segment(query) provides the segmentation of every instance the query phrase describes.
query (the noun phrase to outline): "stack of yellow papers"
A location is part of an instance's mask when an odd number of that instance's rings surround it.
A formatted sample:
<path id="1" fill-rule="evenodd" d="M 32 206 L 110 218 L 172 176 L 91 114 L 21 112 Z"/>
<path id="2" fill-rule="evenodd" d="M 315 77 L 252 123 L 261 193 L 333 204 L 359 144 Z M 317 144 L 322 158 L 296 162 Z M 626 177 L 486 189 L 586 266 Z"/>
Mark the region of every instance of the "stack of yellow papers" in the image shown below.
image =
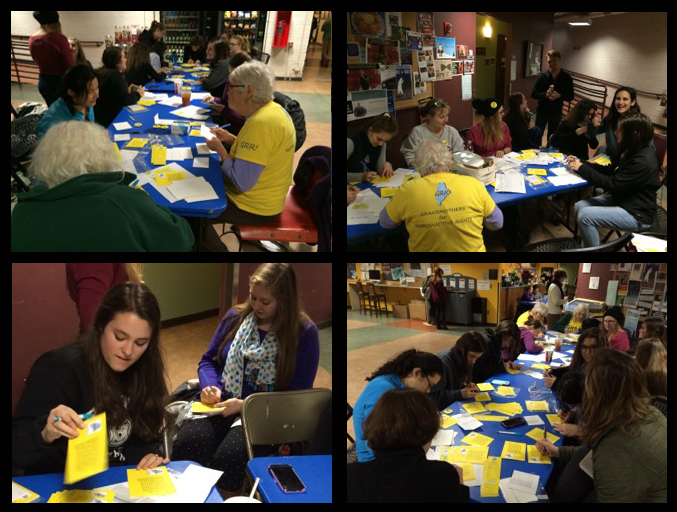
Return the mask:
<path id="1" fill-rule="evenodd" d="M 494 390 L 494 386 L 492 384 L 488 383 L 480 383 L 478 384 L 477 385 L 479 390 L 482 391 L 492 391 Z"/>
<path id="2" fill-rule="evenodd" d="M 47 503 L 113 503 L 114 491 L 72 490 L 53 493 Z"/>
<path id="3" fill-rule="evenodd" d="M 497 412 L 511 416 L 522 413 L 524 409 L 522 407 L 519 403 L 515 402 L 509 403 L 495 403 L 487 404 L 486 409 L 488 410 Z"/>

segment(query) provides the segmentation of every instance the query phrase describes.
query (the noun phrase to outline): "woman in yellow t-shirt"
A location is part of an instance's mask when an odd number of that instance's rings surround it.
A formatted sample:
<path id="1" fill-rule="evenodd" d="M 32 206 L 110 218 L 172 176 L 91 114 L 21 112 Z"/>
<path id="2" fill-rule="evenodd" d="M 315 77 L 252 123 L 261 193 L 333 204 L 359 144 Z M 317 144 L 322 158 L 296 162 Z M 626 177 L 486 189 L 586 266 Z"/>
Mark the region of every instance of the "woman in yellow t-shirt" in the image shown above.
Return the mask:
<path id="1" fill-rule="evenodd" d="M 422 178 L 410 180 L 397 190 L 393 197 L 380 214 L 380 224 L 385 228 L 392 228 L 404 221 L 410 236 L 409 241 L 409 251 L 453 251 L 486 252 L 482 235 L 483 225 L 492 230 L 500 229 L 503 224 L 503 215 L 489 195 L 484 185 L 476 178 L 449 173 L 453 163 L 453 156 L 440 140 L 425 139 L 417 147 L 413 164 Z"/>
<path id="2" fill-rule="evenodd" d="M 266 65 L 258 61 L 251 61 L 237 67 L 229 77 L 229 106 L 247 119 L 229 153 L 218 139 L 221 129 L 211 130 L 218 136 L 207 141 L 207 147 L 219 153 L 228 203 L 226 210 L 213 222 L 260 224 L 274 220 L 282 212 L 293 176 L 293 159 L 296 141 L 296 132 L 291 118 L 284 108 L 273 101 L 275 75 Z"/>

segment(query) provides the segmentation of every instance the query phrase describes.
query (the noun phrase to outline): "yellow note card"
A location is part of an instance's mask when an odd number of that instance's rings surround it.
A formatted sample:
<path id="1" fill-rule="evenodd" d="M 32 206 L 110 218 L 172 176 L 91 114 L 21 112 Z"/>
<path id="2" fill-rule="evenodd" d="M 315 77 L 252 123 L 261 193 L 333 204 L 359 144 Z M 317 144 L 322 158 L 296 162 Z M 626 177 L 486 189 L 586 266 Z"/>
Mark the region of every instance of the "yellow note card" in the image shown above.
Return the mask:
<path id="1" fill-rule="evenodd" d="M 104 471 L 108 470 L 108 438 L 105 412 L 84 421 L 85 429 L 78 429 L 78 437 L 68 440 L 67 456 L 64 477 L 64 484 L 71 484 Z"/>
<path id="2" fill-rule="evenodd" d="M 443 415 L 441 418 L 441 428 L 445 429 L 450 427 L 458 423 L 456 419 L 449 416 Z"/>
<path id="3" fill-rule="evenodd" d="M 527 445 L 527 459 L 529 463 L 544 464 L 550 464 L 552 459 L 546 454 L 541 454 L 537 449 L 536 445 Z"/>
<path id="4" fill-rule="evenodd" d="M 547 412 L 549 411 L 549 407 L 547 402 L 545 401 L 525 401 L 528 410 L 531 411 L 538 411 Z"/>
<path id="5" fill-rule="evenodd" d="M 194 402 L 192 405 L 192 413 L 215 413 L 222 412 L 226 407 L 215 408 L 211 407 L 200 402 Z"/>
<path id="6" fill-rule="evenodd" d="M 486 392 L 481 392 L 483 393 L 479 393 L 475 396 L 475 400 L 479 402 L 480 401 L 491 401 L 491 399 L 488 393 Z"/>
<path id="7" fill-rule="evenodd" d="M 497 389 L 497 394 L 504 396 L 514 396 L 515 392 L 513 387 L 503 386 L 499 386 L 498 391 Z"/>
<path id="8" fill-rule="evenodd" d="M 525 461 L 525 453 L 526 445 L 525 443 L 521 443 L 506 441 L 504 445 L 501 457 L 502 458 L 513 460 Z"/>
<path id="9" fill-rule="evenodd" d="M 147 143 L 149 139 L 138 138 L 134 138 L 128 143 L 126 147 L 129 148 L 140 148 L 144 147 Z"/>
<path id="10" fill-rule="evenodd" d="M 482 391 L 492 391 L 495 389 L 493 385 L 489 383 L 478 383 L 477 385 L 479 390 Z"/>
<path id="11" fill-rule="evenodd" d="M 543 440 L 543 428 L 534 428 L 529 432 L 525 435 L 535 440 Z M 546 438 L 554 443 L 560 440 L 560 437 L 548 432 Z"/>
<path id="12" fill-rule="evenodd" d="M 373 180 L 372 183 L 389 182 L 392 178 L 392 176 L 387 178 L 383 177 L 378 177 Z"/>
<path id="13" fill-rule="evenodd" d="M 479 415 L 473 416 L 479 421 L 503 421 L 509 419 L 508 416 L 500 415 L 490 415 L 484 414 L 486 415 Z"/>
<path id="14" fill-rule="evenodd" d="M 483 464 L 486 460 L 488 455 L 488 446 L 454 446 L 454 447 L 443 448 L 440 459 L 452 463 L 462 462 Z"/>
<path id="15" fill-rule="evenodd" d="M 153 165 L 166 165 L 166 155 L 167 149 L 163 146 L 159 146 L 155 145 L 157 146 L 152 146 L 151 155 L 151 161 Z"/>
<path id="16" fill-rule="evenodd" d="M 475 432 L 471 432 L 460 441 L 470 445 L 477 446 L 487 446 L 495 440 L 492 438 Z"/>
<path id="17" fill-rule="evenodd" d="M 547 170 L 538 168 L 527 168 L 527 173 L 533 175 L 547 175 Z"/>
<path id="18" fill-rule="evenodd" d="M 562 423 L 562 421 L 560 417 L 556 414 L 546 414 L 546 416 L 551 425 L 553 425 L 557 423 Z"/>
<path id="19" fill-rule="evenodd" d="M 461 406 L 470 414 L 474 414 L 486 411 L 485 407 L 480 403 L 477 402 L 473 403 L 466 403 Z"/>
<path id="20" fill-rule="evenodd" d="M 381 198 L 390 197 L 398 190 L 398 187 L 382 187 L 381 190 Z"/>
<path id="21" fill-rule="evenodd" d="M 176 493 L 175 487 L 168 473 L 166 467 L 162 466 L 152 469 L 143 470 L 129 469 L 127 471 L 128 481 L 129 485 L 130 497 L 139 497 L 159 495 L 167 495 Z"/>
<path id="22" fill-rule="evenodd" d="M 499 484 L 501 469 L 501 458 L 497 457 L 488 457 L 484 465 L 483 474 L 483 482 L 481 486 L 481 497 L 495 497 L 499 496 Z"/>

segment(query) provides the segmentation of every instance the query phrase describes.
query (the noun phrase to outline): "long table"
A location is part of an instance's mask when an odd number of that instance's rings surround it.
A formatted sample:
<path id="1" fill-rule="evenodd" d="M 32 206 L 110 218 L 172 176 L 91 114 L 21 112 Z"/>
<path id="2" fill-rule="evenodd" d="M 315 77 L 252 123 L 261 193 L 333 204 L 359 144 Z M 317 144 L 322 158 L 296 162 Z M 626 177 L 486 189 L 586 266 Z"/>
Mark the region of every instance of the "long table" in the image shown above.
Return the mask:
<path id="1" fill-rule="evenodd" d="M 202 176 L 209 182 L 218 196 L 215 200 L 190 203 L 183 200 L 172 203 L 163 197 L 152 185 L 144 185 L 143 189 L 148 193 L 155 203 L 166 207 L 175 214 L 186 217 L 215 218 L 226 209 L 227 203 L 223 178 L 217 154 L 203 155 L 198 155 L 196 145 L 205 142 L 204 138 L 192 136 L 181 136 L 183 143 L 175 147 L 190 147 L 194 157 L 208 157 L 209 168 L 195 168 L 193 159 L 181 160 L 167 160 L 167 164 L 175 162 L 198 177 Z M 192 121 L 169 113 L 181 107 L 171 107 L 155 103 L 144 112 L 132 113 L 123 108 L 108 129 L 111 139 L 117 134 L 131 134 L 132 140 L 136 134 L 143 138 L 146 134 L 169 135 L 171 130 L 166 128 L 155 128 L 155 114 L 159 115 L 160 119 L 168 119 L 186 121 Z M 166 81 L 164 82 L 150 82 L 145 86 L 146 90 L 157 93 L 167 92 L 172 97 L 174 90 L 174 82 Z M 132 126 L 131 130 L 116 131 L 113 123 L 127 122 Z M 184 79 L 194 79 L 187 70 L 172 74 L 173 77 L 180 76 Z M 210 108 L 196 99 L 191 101 L 191 105 Z M 151 152 L 145 156 L 146 163 L 153 168 L 160 167 L 151 165 Z M 192 92 L 205 92 L 200 84 L 192 87 Z M 119 147 L 123 148 L 128 142 L 118 142 Z M 214 125 L 209 118 L 204 123 Z"/>
<path id="2" fill-rule="evenodd" d="M 511 386 L 520 389 L 516 397 L 502 397 L 493 392 L 489 392 L 492 402 L 477 402 L 484 404 L 493 402 L 500 403 L 517 402 L 522 405 L 524 412 L 515 416 L 537 415 L 543 420 L 544 424 L 536 426 L 526 425 L 506 429 L 500 422 L 492 421 L 482 421 L 483 425 L 472 431 L 465 431 L 457 424 L 445 429 L 457 431 L 453 446 L 466 445 L 460 441 L 471 432 L 476 432 L 495 439 L 490 445 L 488 455 L 500 457 L 506 440 L 535 446 L 536 441 L 524 435 L 535 428 L 546 428 L 549 433 L 561 437 L 554 445 L 561 446 L 563 436 L 555 431 L 545 415 L 557 413 L 557 399 L 555 394 L 549 390 L 549 398 L 530 398 L 529 387 L 535 385 L 542 389 L 545 385 L 542 380 L 535 379 L 522 373 L 518 374 L 501 373 L 493 376 L 486 381 L 500 380 L 509 381 Z M 536 494 L 544 494 L 543 489 L 552 471 L 554 461 L 549 465 L 501 459 L 501 479 L 512 477 L 514 470 L 539 475 L 539 488 Z M 474 486 L 470 488 L 470 500 L 476 502 L 505 503 L 501 490 L 498 497 L 489 498 L 480 496 L 480 486 Z M 548 401 L 550 408 L 549 413 L 528 411 L 525 403 L 526 400 Z M 457 414 L 466 412 L 461 405 L 474 402 L 474 398 L 456 401 L 447 408 L 454 411 L 448 414 Z M 529 361 L 517 360 L 522 369 L 528 369 L 534 364 L 545 364 L 545 350 L 542 354 L 543 360 L 536 363 Z M 574 344 L 562 343 L 562 352 L 574 349 Z M 520 434 L 516 435 L 500 434 L 499 431 L 508 431 Z"/>

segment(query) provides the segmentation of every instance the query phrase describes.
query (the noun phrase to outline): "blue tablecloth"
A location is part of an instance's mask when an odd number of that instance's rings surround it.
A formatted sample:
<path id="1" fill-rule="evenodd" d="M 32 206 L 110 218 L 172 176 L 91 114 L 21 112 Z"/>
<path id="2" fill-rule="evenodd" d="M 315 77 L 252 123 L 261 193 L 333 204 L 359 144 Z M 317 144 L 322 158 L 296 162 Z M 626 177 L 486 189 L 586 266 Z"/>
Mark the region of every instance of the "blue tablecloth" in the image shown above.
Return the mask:
<path id="1" fill-rule="evenodd" d="M 193 160 L 167 160 L 167 164 L 175 162 L 195 175 L 203 177 L 211 184 L 219 199 L 189 203 L 183 200 L 172 203 L 167 200 L 150 185 L 143 186 L 155 203 L 166 207 L 178 215 L 189 217 L 205 217 L 212 218 L 216 217 L 226 209 L 227 201 L 218 155 L 214 154 L 206 155 L 197 155 L 196 144 L 205 142 L 204 137 L 182 136 L 184 143 L 176 147 L 190 147 L 194 157 L 209 157 L 209 168 L 193 168 Z M 115 134 L 131 134 L 133 139 L 135 134 L 154 134 L 165 135 L 170 134 L 170 129 L 153 128 L 155 115 L 158 114 L 161 119 L 169 119 L 187 121 L 192 121 L 169 113 L 181 107 L 172 107 L 156 104 L 144 112 L 131 113 L 124 107 L 108 128 L 112 141 Z M 174 82 L 167 82 L 161 83 L 151 82 L 145 86 L 148 91 L 157 93 L 168 92 L 172 97 L 174 90 Z M 127 121 L 132 126 L 131 130 L 116 131 L 113 123 Z M 208 106 L 201 103 L 201 100 L 192 100 L 191 105 L 199 106 L 210 110 Z M 151 156 L 150 151 L 144 160 L 153 168 L 159 167 L 151 164 Z M 203 92 L 202 85 L 192 86 L 193 92 Z M 118 141 L 118 145 L 121 149 L 128 143 Z M 204 122 L 209 125 L 213 125 L 211 118 Z M 182 76 L 188 79 L 188 73 L 184 72 Z M 142 126 L 133 126 L 139 122 Z"/>
<path id="2" fill-rule="evenodd" d="M 497 193 L 492 185 L 486 185 L 487 191 L 496 204 L 500 208 L 541 198 L 565 193 L 589 186 L 586 181 L 575 185 L 555 186 L 546 179 L 547 183 L 535 188 L 525 181 L 526 194 L 514 193 Z M 347 226 L 347 243 L 354 243 L 367 240 L 375 237 L 395 234 L 401 230 L 405 223 L 392 230 L 386 230 L 377 223 L 372 224 L 352 225 Z M 544 179 L 548 176 L 556 176 L 550 169 L 564 165 L 561 161 L 547 165 L 539 165 L 523 164 L 522 175 L 527 176 L 526 167 L 547 170 L 547 176 L 540 176 Z M 356 185 L 362 189 L 373 187 L 375 194 L 380 195 L 379 189 L 368 183 L 360 183 Z"/>
<path id="3" fill-rule="evenodd" d="M 53 493 L 73 489 L 89 490 L 122 482 L 127 481 L 127 475 L 126 470 L 135 468 L 135 465 L 111 467 L 106 471 L 90 477 L 70 485 L 63 484 L 64 477 L 64 473 L 56 473 L 18 477 L 12 477 L 13 481 L 40 495 L 41 498 L 39 502 L 46 502 Z M 191 464 L 200 465 L 189 461 L 173 461 L 165 465 L 182 473 Z M 222 503 L 223 501 L 215 486 L 213 487 L 205 503 Z"/>
<path id="4" fill-rule="evenodd" d="M 528 410 L 525 403 L 526 400 L 548 401 L 550 405 L 549 413 L 553 414 L 557 412 L 557 400 L 556 395 L 546 387 L 542 380 L 535 379 L 525 374 L 516 374 L 502 373 L 493 376 L 486 381 L 501 380 L 510 382 L 510 386 L 519 388 L 519 392 L 516 397 L 501 397 L 494 392 L 489 392 L 492 402 L 477 402 L 485 405 L 494 402 L 499 403 L 516 402 L 520 403 L 525 411 L 521 414 L 513 417 L 529 415 L 537 415 L 541 417 L 548 432 L 561 438 L 555 445 L 560 447 L 563 436 L 554 430 L 543 412 L 533 412 Z M 490 445 L 488 455 L 500 457 L 506 440 L 535 446 L 535 440 L 524 435 L 535 428 L 543 428 L 543 425 L 534 426 L 526 425 L 506 429 L 500 422 L 479 420 L 484 424 L 473 431 L 495 439 Z M 543 489 L 552 471 L 552 465 L 538 464 L 505 459 L 501 459 L 501 479 L 510 478 L 515 470 L 538 475 L 540 480 L 538 494 L 544 493 Z M 505 502 L 501 491 L 497 498 L 481 498 L 480 493 L 480 486 L 469 487 L 471 501 L 480 502 Z M 453 446 L 464 445 L 461 441 L 470 431 L 465 431 L 457 424 L 447 429 L 458 431 Z M 461 407 L 463 403 L 476 402 L 473 398 L 455 402 L 448 407 L 453 410 L 453 414 L 466 413 L 465 409 Z M 532 398 L 529 391 L 531 386 L 536 386 L 541 390 L 547 390 L 547 398 L 542 397 Z M 522 369 L 529 369 L 535 363 L 523 360 Z M 574 346 L 570 344 L 563 344 L 562 351 L 571 350 Z M 497 433 L 499 431 L 506 431 L 515 432 L 522 435 L 510 435 Z M 543 351 L 543 361 L 535 364 L 545 364 L 545 355 Z M 517 363 L 522 363 L 518 358 Z"/>
<path id="5" fill-rule="evenodd" d="M 273 457 L 260 457 L 252 459 L 247 463 L 247 470 L 252 479 L 260 478 L 258 489 L 266 503 L 332 503 L 332 455 L 307 456 Z M 295 493 L 283 493 L 267 469 L 270 464 L 289 464 L 306 487 L 305 492 Z"/>

